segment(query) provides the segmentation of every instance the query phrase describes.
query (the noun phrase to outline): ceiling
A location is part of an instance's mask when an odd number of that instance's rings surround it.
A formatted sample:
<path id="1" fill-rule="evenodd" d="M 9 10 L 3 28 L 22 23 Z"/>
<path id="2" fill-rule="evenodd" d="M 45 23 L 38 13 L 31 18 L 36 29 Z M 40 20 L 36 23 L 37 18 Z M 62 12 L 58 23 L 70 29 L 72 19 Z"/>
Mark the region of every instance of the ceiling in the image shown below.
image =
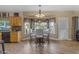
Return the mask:
<path id="1" fill-rule="evenodd" d="M 25 12 L 32 11 L 38 11 L 39 9 L 38 5 L 0 5 L 0 11 L 27 11 Z M 42 5 L 41 8 L 42 11 L 79 11 L 79 5 Z"/>

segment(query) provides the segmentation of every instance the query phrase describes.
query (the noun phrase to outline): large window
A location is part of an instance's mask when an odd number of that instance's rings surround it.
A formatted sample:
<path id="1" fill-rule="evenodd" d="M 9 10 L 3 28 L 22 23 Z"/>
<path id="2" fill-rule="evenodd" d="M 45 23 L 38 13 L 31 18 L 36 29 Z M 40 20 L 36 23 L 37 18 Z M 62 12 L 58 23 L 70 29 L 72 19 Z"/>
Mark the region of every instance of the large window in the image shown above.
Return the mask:
<path id="1" fill-rule="evenodd" d="M 47 22 L 35 22 L 35 29 L 47 29 Z"/>
<path id="2" fill-rule="evenodd" d="M 30 32 L 30 23 L 29 22 L 25 22 L 24 25 L 24 29 L 25 33 L 23 34 L 29 34 Z"/>
<path id="3" fill-rule="evenodd" d="M 52 39 L 56 40 L 57 37 L 56 26 L 57 28 L 56 24 L 56 20 L 57 19 L 53 18 L 49 20 L 49 38 Z"/>
<path id="4" fill-rule="evenodd" d="M 55 26 L 55 22 L 54 21 L 50 21 L 49 25 L 50 29 L 50 33 L 56 34 L 55 29 L 56 31 Z"/>

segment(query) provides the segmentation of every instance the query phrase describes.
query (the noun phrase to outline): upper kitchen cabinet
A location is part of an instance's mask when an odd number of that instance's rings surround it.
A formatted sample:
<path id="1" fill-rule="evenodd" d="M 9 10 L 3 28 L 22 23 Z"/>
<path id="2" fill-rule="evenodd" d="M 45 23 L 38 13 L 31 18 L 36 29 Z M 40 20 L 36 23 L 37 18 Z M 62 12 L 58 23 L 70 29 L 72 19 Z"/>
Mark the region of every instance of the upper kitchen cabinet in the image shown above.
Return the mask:
<path id="1" fill-rule="evenodd" d="M 21 26 L 21 17 L 17 16 L 9 16 L 9 18 L 11 26 Z"/>
<path id="2" fill-rule="evenodd" d="M 13 14 L 8 16 L 10 17 L 8 17 L 10 21 L 11 26 L 21 26 L 21 16 L 20 18 L 19 13 L 15 12 L 16 13 L 11 13 Z"/>

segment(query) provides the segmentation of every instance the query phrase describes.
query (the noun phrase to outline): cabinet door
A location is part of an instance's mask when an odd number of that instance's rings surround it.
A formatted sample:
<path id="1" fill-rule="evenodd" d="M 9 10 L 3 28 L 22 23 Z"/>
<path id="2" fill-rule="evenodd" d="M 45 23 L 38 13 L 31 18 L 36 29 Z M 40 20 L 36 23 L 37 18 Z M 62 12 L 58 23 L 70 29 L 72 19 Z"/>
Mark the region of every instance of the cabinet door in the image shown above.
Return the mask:
<path id="1" fill-rule="evenodd" d="M 16 16 L 15 21 L 15 25 L 18 26 L 19 26 L 18 20 L 19 20 Z"/>
<path id="2" fill-rule="evenodd" d="M 9 43 L 10 41 L 10 32 L 2 32 L 2 39 L 5 41 L 3 42 Z"/>
<path id="3" fill-rule="evenodd" d="M 10 34 L 11 40 L 9 41 L 13 42 L 17 42 L 17 38 L 18 40 L 17 36 L 17 32 L 11 32 Z"/>
<path id="4" fill-rule="evenodd" d="M 13 18 L 13 25 L 16 26 L 16 20 L 17 19 Z"/>
<path id="5" fill-rule="evenodd" d="M 10 25 L 14 24 L 12 22 L 12 16 L 9 17 Z"/>
<path id="6" fill-rule="evenodd" d="M 15 20 L 13 16 L 12 21 L 12 26 L 15 26 Z"/>
<path id="7" fill-rule="evenodd" d="M 21 24 L 21 18 L 19 17 L 15 17 L 11 16 L 9 17 L 10 23 L 12 26 L 20 26 Z"/>
<path id="8" fill-rule="evenodd" d="M 2 39 L 2 32 L 0 32 L 0 42 Z"/>
<path id="9" fill-rule="evenodd" d="M 15 19 L 16 23 L 15 21 L 16 26 L 20 26 L 21 25 L 21 21 L 20 17 L 16 17 Z"/>

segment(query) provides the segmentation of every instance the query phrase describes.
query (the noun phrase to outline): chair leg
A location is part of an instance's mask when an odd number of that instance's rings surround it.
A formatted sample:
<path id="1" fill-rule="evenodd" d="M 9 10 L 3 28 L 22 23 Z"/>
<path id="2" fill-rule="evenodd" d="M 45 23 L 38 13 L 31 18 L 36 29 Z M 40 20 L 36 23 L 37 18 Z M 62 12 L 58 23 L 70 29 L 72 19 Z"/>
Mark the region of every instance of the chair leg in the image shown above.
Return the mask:
<path id="1" fill-rule="evenodd" d="M 2 46 L 3 54 L 5 54 L 5 48 L 4 43 L 3 41 Z"/>

